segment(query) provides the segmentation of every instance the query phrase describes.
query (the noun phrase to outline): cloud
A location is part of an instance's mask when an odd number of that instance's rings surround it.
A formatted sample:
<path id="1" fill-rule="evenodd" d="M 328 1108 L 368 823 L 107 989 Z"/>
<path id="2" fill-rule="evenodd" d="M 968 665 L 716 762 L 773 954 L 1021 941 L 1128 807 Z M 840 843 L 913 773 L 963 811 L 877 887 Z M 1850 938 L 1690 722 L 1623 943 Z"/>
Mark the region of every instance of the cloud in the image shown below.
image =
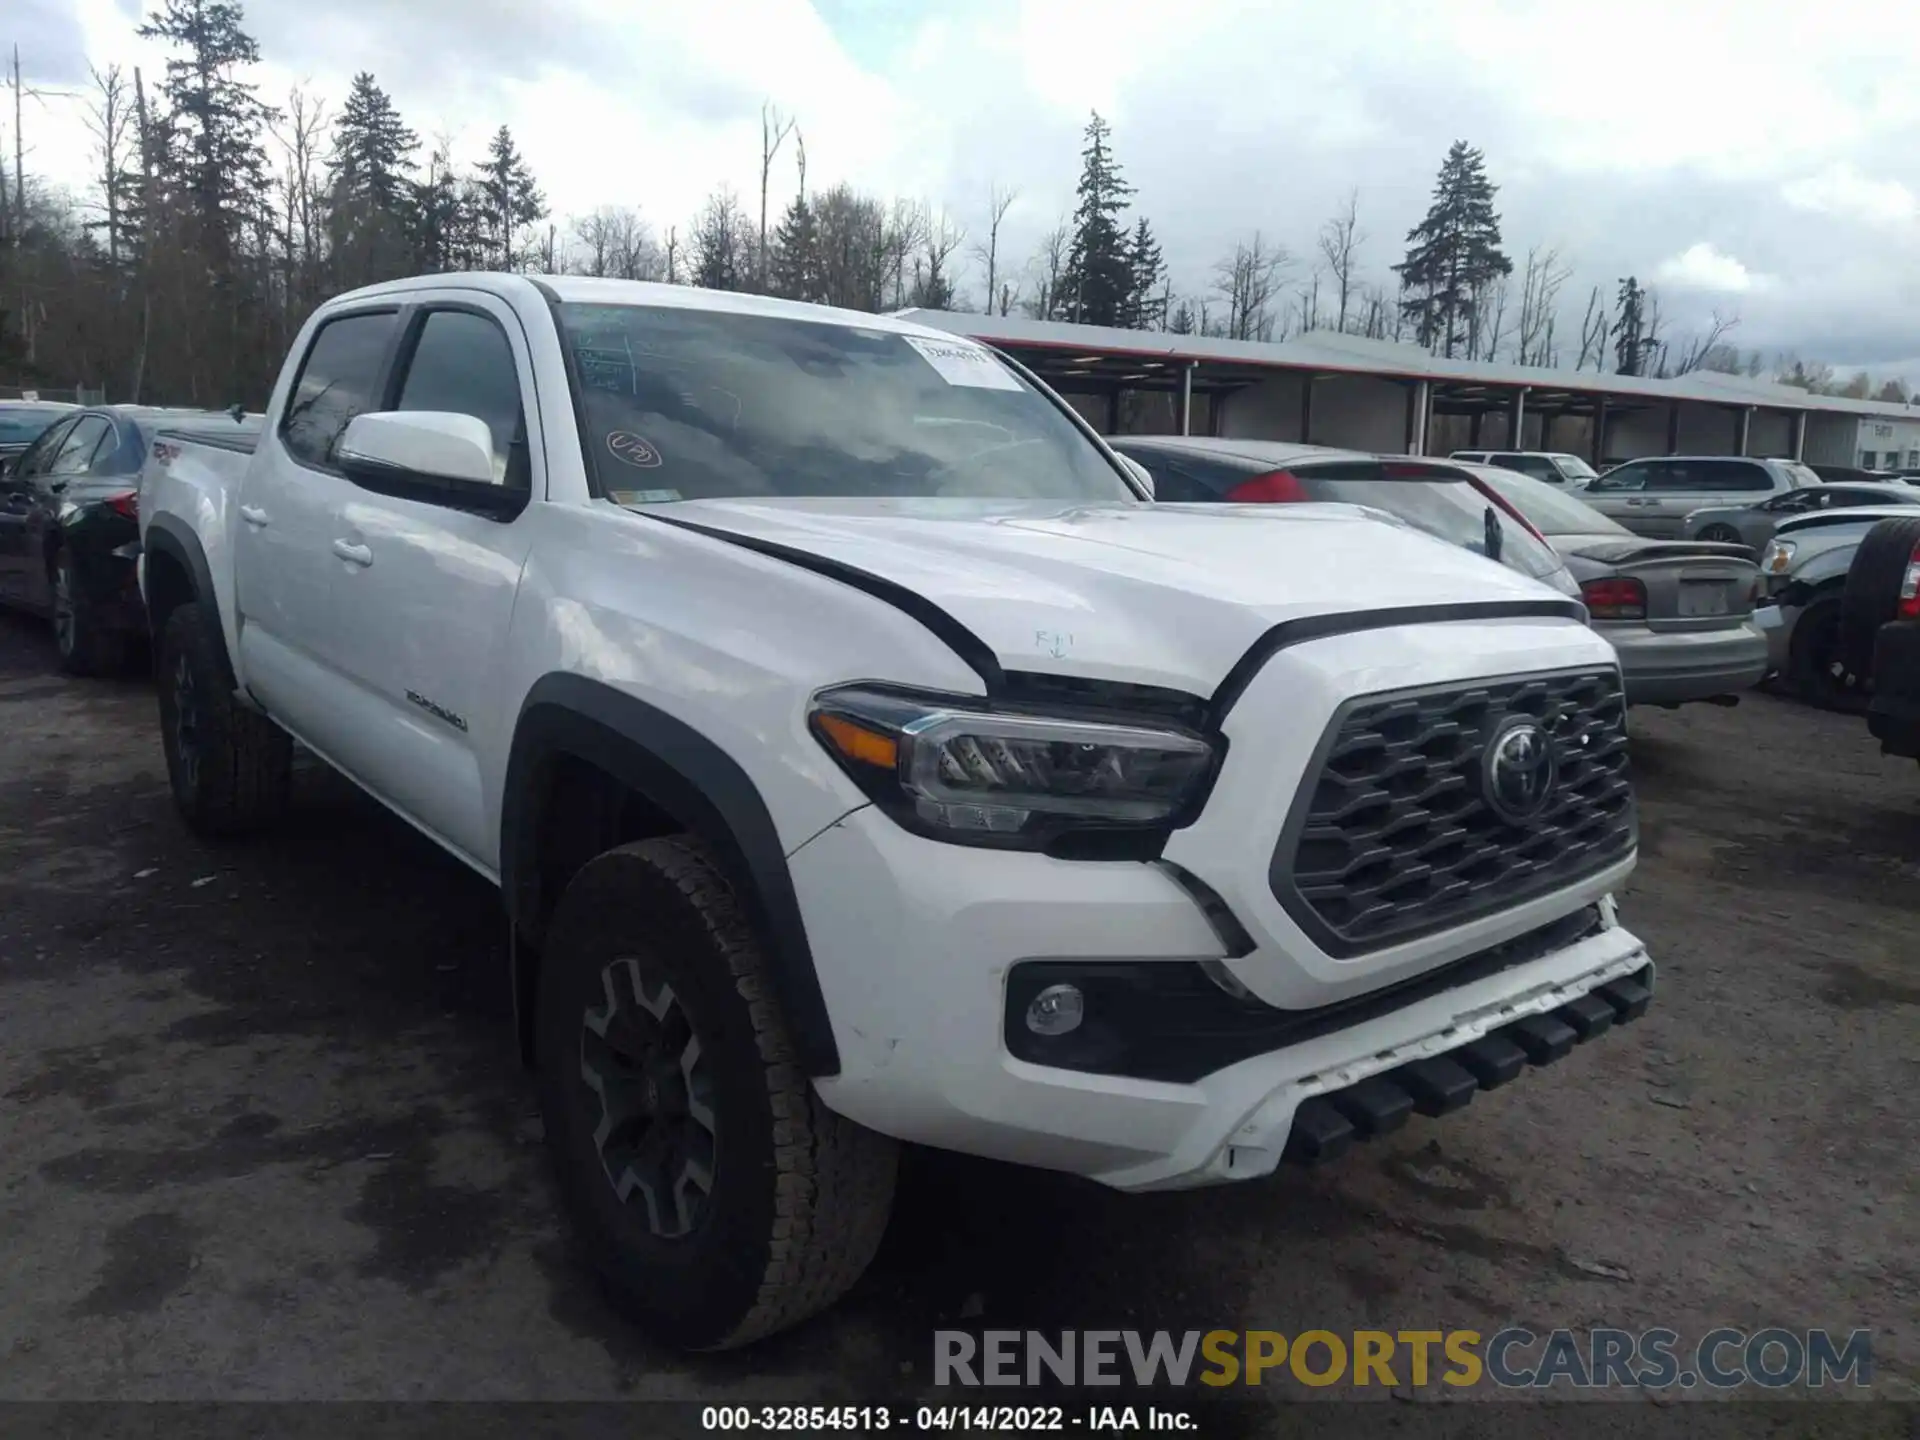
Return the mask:
<path id="1" fill-rule="evenodd" d="M 1653 274 L 1657 282 L 1680 289 L 1728 294 L 1743 294 L 1768 287 L 1772 277 L 1753 274 L 1739 259 L 1718 250 L 1711 242 L 1698 242 L 1684 251 L 1661 262 Z"/>
<path id="2" fill-rule="evenodd" d="M 708 0 L 686 6 L 621 0 L 245 0 L 246 23 L 262 44 L 261 94 L 274 101 L 303 79 L 337 103 L 354 71 L 370 67 L 423 140 L 445 133 L 470 164 L 498 125 L 510 124 L 555 210 L 555 224 L 606 203 L 639 205 L 659 229 L 684 223 L 714 186 L 731 184 L 757 211 L 761 102 L 799 118 L 810 187 L 839 182 L 944 205 L 981 240 L 990 185 L 1019 189 L 1000 241 L 1000 276 L 1017 277 L 1042 234 L 1073 206 L 1082 125 L 1096 106 L 1113 124 L 1114 152 L 1160 237 L 1176 289 L 1197 297 L 1211 289 L 1213 262 L 1257 228 L 1295 253 L 1290 283 L 1309 283 L 1316 229 L 1357 188 L 1365 280 L 1388 287 L 1449 142 L 1462 138 L 1484 150 L 1517 270 L 1532 246 L 1554 247 L 1571 268 L 1560 332 L 1574 334 L 1591 288 L 1611 297 L 1624 275 L 1661 286 L 1664 321 L 1680 334 L 1737 296 L 1740 344 L 1867 361 L 1911 356 L 1920 326 L 1920 202 L 1901 180 L 1920 151 L 1920 34 L 1888 26 L 1876 0 L 1824 0 L 1815 8 L 1765 10 L 1763 25 L 1728 0 L 1617 0 L 1599 25 L 1588 7 L 1495 0 L 1236 3 L 1189 7 L 1170 25 L 1165 0 Z M 83 77 L 85 59 L 143 65 L 151 89 L 166 57 L 130 32 L 149 0 L 25 0 L 32 74 Z M 50 176 L 93 173 L 78 106 L 52 106 L 32 133 L 29 165 Z M 770 178 L 773 206 L 792 192 L 798 147 L 790 140 Z M 960 284 L 978 293 L 978 266 Z"/>
<path id="3" fill-rule="evenodd" d="M 1876 180 L 1860 174 L 1852 165 L 1842 163 L 1781 186 L 1781 198 L 1797 209 L 1839 218 L 1885 225 L 1910 225 L 1920 217 L 1920 197 L 1898 180 Z"/>

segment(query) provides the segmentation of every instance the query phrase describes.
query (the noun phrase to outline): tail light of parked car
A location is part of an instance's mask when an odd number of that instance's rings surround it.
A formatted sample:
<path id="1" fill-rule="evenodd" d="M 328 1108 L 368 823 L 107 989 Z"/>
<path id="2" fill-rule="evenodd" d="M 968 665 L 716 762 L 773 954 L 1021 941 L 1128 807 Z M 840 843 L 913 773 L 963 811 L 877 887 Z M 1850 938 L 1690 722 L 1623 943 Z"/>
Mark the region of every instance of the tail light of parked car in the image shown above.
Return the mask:
<path id="1" fill-rule="evenodd" d="M 128 519 L 138 521 L 138 491 L 130 491 L 107 497 L 104 503 L 112 510 Z"/>
<path id="2" fill-rule="evenodd" d="M 1920 620 L 1920 544 L 1916 544 L 1904 573 L 1899 593 L 1897 612 L 1899 618 L 1905 620 Z"/>
<path id="3" fill-rule="evenodd" d="M 1252 477 L 1236 486 L 1226 494 L 1225 500 L 1237 503 L 1287 503 L 1304 501 L 1307 497 L 1299 479 L 1286 470 L 1277 470 Z"/>
<path id="4" fill-rule="evenodd" d="M 1646 593 L 1644 585 L 1637 579 L 1626 577 L 1588 581 L 1581 586 L 1581 596 L 1592 618 L 1598 620 L 1638 620 L 1646 617 Z"/>

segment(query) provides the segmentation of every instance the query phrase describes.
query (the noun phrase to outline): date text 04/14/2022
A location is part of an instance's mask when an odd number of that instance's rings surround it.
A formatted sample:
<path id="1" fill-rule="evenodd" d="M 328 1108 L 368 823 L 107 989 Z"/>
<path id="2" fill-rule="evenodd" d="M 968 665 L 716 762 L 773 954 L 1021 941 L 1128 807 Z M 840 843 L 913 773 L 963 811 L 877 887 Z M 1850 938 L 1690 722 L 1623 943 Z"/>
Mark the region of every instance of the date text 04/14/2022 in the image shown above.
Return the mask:
<path id="1" fill-rule="evenodd" d="M 1182 1410 L 1127 1405 L 1074 1407 L 1051 1405 L 944 1405 L 909 1407 L 880 1406 L 707 1406 L 702 1411 L 702 1428 L 709 1431 L 808 1433 L 826 1431 L 886 1431 L 896 1429 L 913 1432 L 974 1431 L 994 1434 L 1013 1431 L 1097 1433 L 1131 1431 L 1191 1432 L 1197 1429 L 1193 1416 Z"/>

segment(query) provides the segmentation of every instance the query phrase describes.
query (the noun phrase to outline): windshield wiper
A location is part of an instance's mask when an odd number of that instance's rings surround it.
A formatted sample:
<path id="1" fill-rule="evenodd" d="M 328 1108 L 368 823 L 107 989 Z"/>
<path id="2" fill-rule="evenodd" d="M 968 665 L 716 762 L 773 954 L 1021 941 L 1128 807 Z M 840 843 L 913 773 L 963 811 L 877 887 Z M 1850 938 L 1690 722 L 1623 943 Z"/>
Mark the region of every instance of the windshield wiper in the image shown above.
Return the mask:
<path id="1" fill-rule="evenodd" d="M 1504 537 L 1497 512 L 1490 504 L 1485 510 L 1483 519 L 1484 533 L 1484 545 L 1486 557 L 1497 561 L 1501 559 Z"/>

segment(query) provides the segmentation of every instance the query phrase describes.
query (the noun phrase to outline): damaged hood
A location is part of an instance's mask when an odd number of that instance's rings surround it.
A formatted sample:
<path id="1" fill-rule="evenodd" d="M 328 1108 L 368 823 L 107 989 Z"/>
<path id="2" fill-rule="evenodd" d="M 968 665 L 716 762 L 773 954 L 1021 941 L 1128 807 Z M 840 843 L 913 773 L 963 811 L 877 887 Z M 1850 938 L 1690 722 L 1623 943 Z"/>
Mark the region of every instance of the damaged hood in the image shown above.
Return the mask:
<path id="1" fill-rule="evenodd" d="M 1505 567 L 1362 508 L 1340 505 L 1119 504 L 1084 506 L 1032 501 L 809 498 L 689 501 L 644 507 L 661 518 L 805 553 L 879 577 L 930 601 L 981 639 L 1005 668 L 1129 681 L 1209 694 L 1267 630 L 1282 622 L 1341 613 L 1469 602 L 1557 601 L 1566 597 Z"/>

